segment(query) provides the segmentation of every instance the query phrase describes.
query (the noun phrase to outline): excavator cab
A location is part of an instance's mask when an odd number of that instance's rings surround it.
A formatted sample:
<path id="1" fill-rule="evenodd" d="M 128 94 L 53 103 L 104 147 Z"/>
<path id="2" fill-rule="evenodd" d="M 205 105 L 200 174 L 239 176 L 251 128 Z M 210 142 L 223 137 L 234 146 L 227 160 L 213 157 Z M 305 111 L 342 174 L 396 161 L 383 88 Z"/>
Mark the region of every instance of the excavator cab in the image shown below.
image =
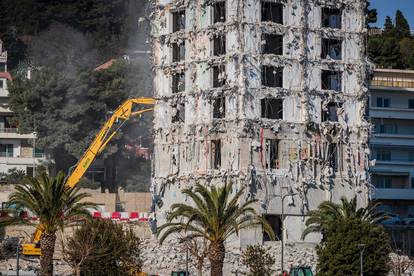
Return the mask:
<path id="1" fill-rule="evenodd" d="M 23 255 L 28 256 L 41 256 L 40 243 L 24 243 L 26 244 L 21 244 L 22 252 Z"/>

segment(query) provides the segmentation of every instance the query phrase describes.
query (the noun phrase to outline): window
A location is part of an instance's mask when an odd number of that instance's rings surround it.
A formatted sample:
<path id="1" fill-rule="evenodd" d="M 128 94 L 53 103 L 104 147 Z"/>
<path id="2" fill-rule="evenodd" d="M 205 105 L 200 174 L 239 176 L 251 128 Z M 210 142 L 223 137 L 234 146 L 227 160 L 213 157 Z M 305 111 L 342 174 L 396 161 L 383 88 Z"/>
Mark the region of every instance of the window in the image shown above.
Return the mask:
<path id="1" fill-rule="evenodd" d="M 173 62 L 179 62 L 185 60 L 185 43 L 177 44 L 179 43 L 174 43 L 172 44 L 173 56 Z"/>
<path id="2" fill-rule="evenodd" d="M 275 139 L 266 139 L 265 147 L 266 157 L 266 169 L 276 169 L 279 167 L 278 154 L 278 147 L 279 141 Z"/>
<path id="3" fill-rule="evenodd" d="M 211 143 L 212 168 L 215 169 L 220 169 L 221 167 L 221 140 L 212 140 Z"/>
<path id="4" fill-rule="evenodd" d="M 388 189 L 392 187 L 392 176 L 374 176 L 373 181 L 376 188 Z"/>
<path id="5" fill-rule="evenodd" d="M 0 156 L 3 157 L 13 157 L 13 144 L 0 144 Z"/>
<path id="6" fill-rule="evenodd" d="M 283 68 L 280 68 L 272 66 L 262 66 L 262 84 L 263 86 L 272 87 L 283 87 Z"/>
<path id="7" fill-rule="evenodd" d="M 336 143 L 330 143 L 328 147 L 328 162 L 329 166 L 333 168 L 336 172 L 338 169 L 338 147 Z"/>
<path id="8" fill-rule="evenodd" d="M 342 73 L 338 71 L 322 70 L 322 82 L 321 84 L 322 90 L 333 90 L 339 92 L 342 90 Z"/>
<path id="9" fill-rule="evenodd" d="M 398 132 L 398 126 L 394 124 L 380 124 L 379 127 L 379 133 L 392 134 L 397 134 Z"/>
<path id="10" fill-rule="evenodd" d="M 262 54 L 266 54 L 283 55 L 283 35 L 271 34 L 262 34 L 262 41 L 264 41 L 262 47 Z"/>
<path id="11" fill-rule="evenodd" d="M 225 55 L 226 51 L 226 37 L 224 34 L 220 34 L 220 35 L 215 36 L 213 40 L 213 54 L 214 56 L 218 56 Z"/>
<path id="12" fill-rule="evenodd" d="M 4 80 L 2 79 L 0 79 L 0 89 L 4 88 Z"/>
<path id="13" fill-rule="evenodd" d="M 226 82 L 225 66 L 224 65 L 221 65 L 217 66 L 213 66 L 213 88 L 216 88 L 224 86 Z"/>
<path id="14" fill-rule="evenodd" d="M 326 59 L 341 60 L 342 58 L 342 40 L 336 39 L 324 39 L 326 38 L 322 39 L 322 48 L 321 57 L 322 59 Z"/>
<path id="15" fill-rule="evenodd" d="M 333 8 L 324 7 L 326 8 L 322 8 L 322 27 L 326 27 L 331 28 L 341 29 L 342 13 L 343 12 L 339 9 Z"/>
<path id="16" fill-rule="evenodd" d="M 213 23 L 221 22 L 225 22 L 226 20 L 226 14 L 225 1 L 219 1 L 221 2 L 216 2 L 212 4 L 213 12 Z"/>
<path id="17" fill-rule="evenodd" d="M 410 150 L 409 153 L 409 162 L 414 162 L 414 151 Z"/>
<path id="18" fill-rule="evenodd" d="M 277 240 L 281 240 L 282 234 L 282 223 L 281 216 L 279 215 L 265 215 L 264 217 L 267 222 L 268 222 L 275 234 Z M 263 233 L 263 242 L 270 241 L 271 241 L 270 237 L 268 235 L 264 230 Z"/>
<path id="19" fill-rule="evenodd" d="M 333 102 L 331 102 L 327 104 L 326 107 L 322 107 L 322 122 L 338 122 L 338 108 L 342 108 L 342 104 Z"/>
<path id="20" fill-rule="evenodd" d="M 378 150 L 376 155 L 376 159 L 380 161 L 391 161 L 391 151 L 387 150 Z"/>
<path id="21" fill-rule="evenodd" d="M 268 21 L 283 24 L 283 5 L 280 3 L 276 3 L 272 2 L 262 1 L 261 3 L 261 7 L 262 21 Z"/>
<path id="22" fill-rule="evenodd" d="M 185 119 L 185 105 L 183 104 L 180 104 L 173 106 L 172 115 L 172 123 L 184 123 Z"/>
<path id="23" fill-rule="evenodd" d="M 225 118 L 225 111 L 226 113 L 225 104 L 225 97 L 219 97 L 215 99 L 214 98 L 213 107 L 213 118 L 216 119 L 220 119 Z"/>
<path id="24" fill-rule="evenodd" d="M 408 104 L 408 108 L 410 109 L 414 109 L 414 99 L 409 99 Z"/>
<path id="25" fill-rule="evenodd" d="M 0 72 L 5 72 L 6 70 L 6 63 L 2 62 L 0 62 Z"/>
<path id="26" fill-rule="evenodd" d="M 185 10 L 180 10 L 182 11 L 177 11 L 172 13 L 173 17 L 173 32 L 177 32 L 185 29 L 185 20 L 186 22 Z"/>
<path id="27" fill-rule="evenodd" d="M 177 73 L 173 74 L 172 79 L 172 92 L 175 93 L 179 93 L 185 91 L 185 73 L 183 72 L 181 73 Z"/>
<path id="28" fill-rule="evenodd" d="M 261 116 L 262 118 L 273 119 L 283 119 L 283 100 L 281 99 L 272 98 L 268 98 L 266 99 L 262 99 L 261 102 Z"/>
<path id="29" fill-rule="evenodd" d="M 411 189 L 414 189 L 414 177 L 412 177 L 411 180 Z"/>
<path id="30" fill-rule="evenodd" d="M 390 99 L 388 98 L 377 97 L 377 107 L 381 107 L 388 108 L 390 107 Z"/>
<path id="31" fill-rule="evenodd" d="M 33 167 L 26 167 L 26 176 L 35 177 L 34 175 L 34 171 Z"/>

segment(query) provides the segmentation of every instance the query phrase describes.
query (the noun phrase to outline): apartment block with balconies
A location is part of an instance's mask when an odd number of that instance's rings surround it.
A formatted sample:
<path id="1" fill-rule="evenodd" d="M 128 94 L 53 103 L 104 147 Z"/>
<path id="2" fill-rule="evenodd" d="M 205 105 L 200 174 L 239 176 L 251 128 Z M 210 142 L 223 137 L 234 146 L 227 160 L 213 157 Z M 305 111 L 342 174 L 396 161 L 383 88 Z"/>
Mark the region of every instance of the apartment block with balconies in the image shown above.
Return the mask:
<path id="1" fill-rule="evenodd" d="M 384 211 L 400 215 L 402 219 L 414 214 L 414 71 L 389 69 L 376 69 L 373 74 L 370 87 L 370 93 L 369 114 L 373 127 L 373 134 L 370 142 L 372 159 L 376 159 L 375 164 L 371 169 L 371 182 L 373 186 L 371 196 L 373 200 L 378 200 L 382 202 Z"/>
<path id="2" fill-rule="evenodd" d="M 6 173 L 12 169 L 24 170 L 29 175 L 33 175 L 35 167 L 45 162 L 46 158 L 45 154 L 39 149 L 34 149 L 35 139 L 36 138 L 34 133 L 22 134 L 19 133 L 18 127 L 11 119 L 13 116 L 13 112 L 9 107 L 8 103 L 9 99 L 9 92 L 7 88 L 7 83 L 13 80 L 8 70 L 7 65 L 7 52 L 3 47 L 2 41 L 0 39 L 0 173 Z"/>

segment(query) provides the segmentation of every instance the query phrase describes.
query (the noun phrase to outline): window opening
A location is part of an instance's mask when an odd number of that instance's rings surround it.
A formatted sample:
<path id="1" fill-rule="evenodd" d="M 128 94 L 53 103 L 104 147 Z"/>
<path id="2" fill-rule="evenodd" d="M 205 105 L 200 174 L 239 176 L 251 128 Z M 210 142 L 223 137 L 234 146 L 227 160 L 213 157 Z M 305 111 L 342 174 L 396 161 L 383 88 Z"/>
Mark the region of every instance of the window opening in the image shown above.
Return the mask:
<path id="1" fill-rule="evenodd" d="M 221 140 L 212 140 L 211 143 L 212 164 L 213 169 L 220 169 L 221 167 Z"/>
<path id="2" fill-rule="evenodd" d="M 328 158 L 329 166 L 333 168 L 336 172 L 338 169 L 338 147 L 336 143 L 331 143 L 328 147 Z"/>
<path id="3" fill-rule="evenodd" d="M 263 86 L 272 87 L 283 87 L 283 68 L 280 68 L 272 66 L 262 66 L 262 84 Z"/>
<path id="4" fill-rule="evenodd" d="M 261 116 L 262 118 L 273 119 L 283 119 L 283 100 L 281 99 L 271 98 L 267 98 L 265 99 L 261 99 Z"/>
<path id="5" fill-rule="evenodd" d="M 226 37 L 224 34 L 220 34 L 220 35 L 215 36 L 213 40 L 213 54 L 214 56 L 218 56 L 225 55 L 226 53 Z"/>
<path id="6" fill-rule="evenodd" d="M 183 104 L 180 104 L 173 106 L 172 119 L 172 123 L 184 123 L 185 119 L 185 105 Z"/>
<path id="7" fill-rule="evenodd" d="M 183 72 L 179 73 L 177 73 L 173 74 L 172 88 L 172 92 L 174 93 L 178 93 L 186 91 L 185 90 L 185 73 Z"/>
<path id="8" fill-rule="evenodd" d="M 172 45 L 173 49 L 173 62 L 179 62 L 185 60 L 185 43 L 180 43 L 182 44 L 177 43 L 173 43 Z"/>
<path id="9" fill-rule="evenodd" d="M 213 66 L 213 88 L 216 88 L 224 86 L 226 81 L 225 68 L 225 66 L 224 65 L 220 65 L 218 66 Z"/>
<path id="10" fill-rule="evenodd" d="M 278 157 L 278 153 L 279 141 L 276 139 L 266 139 L 266 169 L 278 169 L 279 165 Z"/>
<path id="11" fill-rule="evenodd" d="M 342 107 L 342 104 L 333 102 L 331 102 L 326 105 L 326 107 L 322 105 L 322 122 L 338 122 L 338 109 Z"/>
<path id="12" fill-rule="evenodd" d="M 342 40 L 336 39 L 327 39 L 323 38 L 322 41 L 322 50 L 321 57 L 322 59 L 326 59 L 341 60 L 342 58 Z"/>
<path id="13" fill-rule="evenodd" d="M 321 84 L 322 90 L 333 90 L 339 92 L 342 90 L 342 73 L 338 71 L 324 70 L 322 70 L 322 82 Z"/>
<path id="14" fill-rule="evenodd" d="M 414 109 L 414 99 L 409 99 L 408 106 L 409 109 Z"/>
<path id="15" fill-rule="evenodd" d="M 283 55 L 283 35 L 273 34 L 262 34 L 262 43 L 263 41 L 262 49 L 262 53 L 265 54 Z"/>
<path id="16" fill-rule="evenodd" d="M 216 2 L 212 4 L 213 10 L 213 23 L 221 22 L 225 22 L 226 20 L 226 14 L 225 1 L 219 1 L 221 2 Z"/>
<path id="17" fill-rule="evenodd" d="M 261 4 L 261 9 L 262 21 L 264 22 L 268 21 L 280 24 L 283 24 L 283 5 L 280 3 L 269 2 L 267 1 L 262 1 Z"/>
<path id="18" fill-rule="evenodd" d="M 390 101 L 392 101 L 388 98 L 377 97 L 377 107 L 381 107 L 388 108 L 390 107 Z"/>
<path id="19" fill-rule="evenodd" d="M 220 119 L 225 118 L 225 114 L 226 110 L 225 105 L 225 97 L 216 97 L 218 98 L 214 99 L 213 106 L 213 118 L 216 119 Z"/>
<path id="20" fill-rule="evenodd" d="M 342 17 L 342 12 L 340 9 L 334 8 L 324 7 L 326 8 L 322 8 L 322 27 L 326 27 L 330 28 L 341 29 Z"/>
<path id="21" fill-rule="evenodd" d="M 3 157 L 13 157 L 13 144 L 0 144 L 0 156 Z"/>
<path id="22" fill-rule="evenodd" d="M 264 217 L 267 222 L 268 222 L 272 229 L 275 234 L 277 240 L 281 240 L 282 234 L 282 222 L 281 215 L 265 215 Z M 263 242 L 270 241 L 272 241 L 271 240 L 268 234 L 264 231 L 263 232 Z"/>
<path id="23" fill-rule="evenodd" d="M 391 151 L 387 150 L 378 150 L 376 155 L 376 159 L 380 161 L 391 161 Z"/>
<path id="24" fill-rule="evenodd" d="M 173 17 L 173 32 L 177 32 L 185 29 L 185 23 L 186 19 L 185 10 L 180 10 L 182 11 L 177 11 L 172 13 Z"/>

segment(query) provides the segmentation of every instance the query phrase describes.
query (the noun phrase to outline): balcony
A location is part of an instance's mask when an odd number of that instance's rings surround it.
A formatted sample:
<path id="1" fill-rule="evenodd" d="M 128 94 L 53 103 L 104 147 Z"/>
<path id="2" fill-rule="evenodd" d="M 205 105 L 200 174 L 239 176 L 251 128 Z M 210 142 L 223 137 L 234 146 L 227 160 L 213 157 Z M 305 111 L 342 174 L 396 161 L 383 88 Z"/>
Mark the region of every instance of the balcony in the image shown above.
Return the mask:
<path id="1" fill-rule="evenodd" d="M 7 139 L 34 139 L 35 137 L 36 136 L 32 133 L 24 134 L 19 133 L 19 129 L 17 128 L 0 128 L 0 138 Z"/>
<path id="2" fill-rule="evenodd" d="M 372 193 L 372 199 L 379 199 L 398 200 L 414 200 L 414 189 L 406 189 L 386 188 L 375 188 Z"/>
<path id="3" fill-rule="evenodd" d="M 378 88 L 378 87 L 397 88 L 410 89 L 414 89 L 414 79 L 405 79 L 389 77 L 377 78 L 375 76 L 373 80 L 371 80 L 370 86 Z"/>
<path id="4" fill-rule="evenodd" d="M 369 111 L 370 117 L 375 118 L 379 118 L 400 119 L 408 119 L 413 120 L 414 118 L 414 114 L 413 109 L 405 108 L 399 108 L 379 107 L 375 107 L 371 106 Z"/>

